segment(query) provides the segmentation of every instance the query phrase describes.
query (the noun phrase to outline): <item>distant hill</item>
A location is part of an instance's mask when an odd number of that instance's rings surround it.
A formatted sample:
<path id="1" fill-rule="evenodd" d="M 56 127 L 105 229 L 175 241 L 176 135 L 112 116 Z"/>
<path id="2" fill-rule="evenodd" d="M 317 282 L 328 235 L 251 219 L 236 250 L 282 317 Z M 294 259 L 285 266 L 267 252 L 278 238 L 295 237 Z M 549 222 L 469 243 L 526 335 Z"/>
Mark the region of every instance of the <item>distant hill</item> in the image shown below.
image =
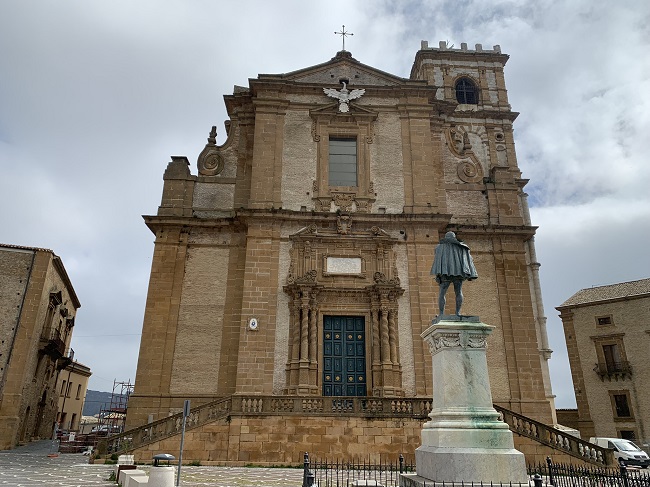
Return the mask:
<path id="1" fill-rule="evenodd" d="M 87 390 L 82 414 L 85 416 L 93 416 L 100 413 L 101 409 L 107 410 L 111 407 L 111 398 L 112 394 L 110 392 L 106 392 Z"/>

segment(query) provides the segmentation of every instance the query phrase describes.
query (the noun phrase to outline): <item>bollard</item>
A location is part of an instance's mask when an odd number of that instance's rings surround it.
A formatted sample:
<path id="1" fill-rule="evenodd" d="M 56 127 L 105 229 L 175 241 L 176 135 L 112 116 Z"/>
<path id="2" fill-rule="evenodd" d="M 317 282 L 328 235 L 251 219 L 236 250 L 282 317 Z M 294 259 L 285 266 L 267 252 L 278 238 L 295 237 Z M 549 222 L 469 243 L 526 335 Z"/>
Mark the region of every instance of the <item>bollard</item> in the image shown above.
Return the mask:
<path id="1" fill-rule="evenodd" d="M 308 452 L 304 452 L 304 461 L 303 480 L 302 487 L 312 487 L 314 483 L 314 476 L 310 469 L 310 462 Z"/>
<path id="2" fill-rule="evenodd" d="M 176 459 L 173 455 L 162 453 L 164 454 L 158 454 L 153 457 L 153 468 L 150 470 L 148 486 L 151 487 L 174 487 L 174 467 L 169 465 L 169 462 Z M 162 466 L 160 461 L 166 461 L 168 465 Z"/>
<path id="3" fill-rule="evenodd" d="M 550 456 L 546 457 L 546 459 L 547 464 L 548 468 L 548 473 L 549 483 L 554 486 L 556 485 L 555 480 L 553 474 L 553 466 L 552 461 Z"/>
<path id="4" fill-rule="evenodd" d="M 533 477 L 534 487 L 542 487 L 543 485 L 543 480 L 541 475 L 539 474 L 535 474 Z"/>

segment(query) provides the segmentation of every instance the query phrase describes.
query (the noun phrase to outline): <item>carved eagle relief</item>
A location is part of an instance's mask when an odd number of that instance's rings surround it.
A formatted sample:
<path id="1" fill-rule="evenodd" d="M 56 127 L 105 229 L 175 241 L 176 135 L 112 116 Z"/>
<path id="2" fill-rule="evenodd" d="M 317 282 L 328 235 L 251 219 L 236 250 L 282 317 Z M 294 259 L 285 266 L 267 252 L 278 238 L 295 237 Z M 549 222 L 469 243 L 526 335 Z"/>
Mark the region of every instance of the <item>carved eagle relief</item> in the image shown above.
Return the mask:
<path id="1" fill-rule="evenodd" d="M 324 93 L 328 96 L 337 99 L 339 102 L 339 111 L 346 114 L 349 110 L 349 106 L 348 102 L 355 99 L 359 98 L 365 93 L 365 89 L 356 89 L 349 91 L 346 87 L 346 82 L 342 80 L 343 87 L 340 91 L 330 88 L 323 88 Z"/>

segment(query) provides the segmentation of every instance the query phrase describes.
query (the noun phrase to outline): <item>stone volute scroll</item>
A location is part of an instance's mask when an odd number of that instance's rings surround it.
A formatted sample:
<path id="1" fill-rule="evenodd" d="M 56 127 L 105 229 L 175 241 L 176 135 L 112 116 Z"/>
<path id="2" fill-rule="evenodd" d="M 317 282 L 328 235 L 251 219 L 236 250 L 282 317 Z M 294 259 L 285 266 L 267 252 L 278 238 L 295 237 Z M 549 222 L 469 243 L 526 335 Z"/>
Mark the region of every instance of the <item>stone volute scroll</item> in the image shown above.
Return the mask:
<path id="1" fill-rule="evenodd" d="M 453 156 L 460 160 L 457 165 L 457 175 L 463 182 L 470 183 L 477 183 L 482 181 L 484 174 L 482 165 L 472 148 L 467 130 L 463 127 L 457 126 L 446 131 L 447 144 Z"/>
<path id="2" fill-rule="evenodd" d="M 222 172 L 224 165 L 224 160 L 216 144 L 216 139 L 217 133 L 216 126 L 212 126 L 208 139 L 208 142 L 205 147 L 199 155 L 197 161 L 198 171 L 200 175 L 209 176 L 217 175 Z"/>

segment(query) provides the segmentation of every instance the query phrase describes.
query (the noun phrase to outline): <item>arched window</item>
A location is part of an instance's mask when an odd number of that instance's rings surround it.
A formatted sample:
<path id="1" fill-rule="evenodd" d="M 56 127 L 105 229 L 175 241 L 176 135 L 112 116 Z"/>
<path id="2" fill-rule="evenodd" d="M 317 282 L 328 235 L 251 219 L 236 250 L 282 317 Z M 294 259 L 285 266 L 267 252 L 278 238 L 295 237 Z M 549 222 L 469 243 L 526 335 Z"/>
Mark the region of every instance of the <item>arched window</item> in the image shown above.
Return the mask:
<path id="1" fill-rule="evenodd" d="M 478 90 L 475 84 L 471 79 L 467 78 L 460 78 L 456 83 L 455 87 L 456 89 L 456 96 L 458 103 L 463 104 L 478 104 Z"/>

